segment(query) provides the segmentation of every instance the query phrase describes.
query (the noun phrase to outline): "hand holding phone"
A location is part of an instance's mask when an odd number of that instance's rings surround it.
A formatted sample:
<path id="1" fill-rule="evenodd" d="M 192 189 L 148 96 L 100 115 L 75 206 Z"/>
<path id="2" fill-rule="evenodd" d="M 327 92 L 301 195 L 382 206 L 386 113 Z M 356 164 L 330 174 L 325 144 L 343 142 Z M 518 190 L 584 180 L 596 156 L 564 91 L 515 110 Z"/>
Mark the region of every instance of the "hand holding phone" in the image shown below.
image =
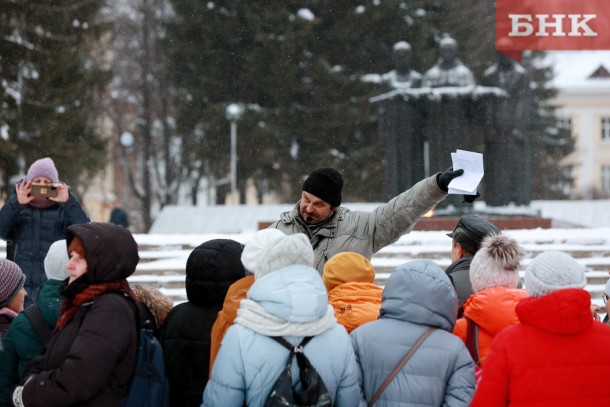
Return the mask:
<path id="1" fill-rule="evenodd" d="M 50 184 L 32 184 L 31 187 L 31 193 L 33 196 L 50 197 L 57 197 L 58 192 L 56 187 Z"/>

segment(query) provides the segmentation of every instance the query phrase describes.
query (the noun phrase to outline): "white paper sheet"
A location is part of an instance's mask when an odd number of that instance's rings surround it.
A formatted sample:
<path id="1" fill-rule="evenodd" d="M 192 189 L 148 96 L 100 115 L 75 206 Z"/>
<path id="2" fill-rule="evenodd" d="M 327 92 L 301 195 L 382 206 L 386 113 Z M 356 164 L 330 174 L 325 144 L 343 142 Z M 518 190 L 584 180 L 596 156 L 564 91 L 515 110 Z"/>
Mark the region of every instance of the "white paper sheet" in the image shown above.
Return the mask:
<path id="1" fill-rule="evenodd" d="M 484 174 L 483 159 L 483 155 L 480 153 L 472 152 L 458 149 L 455 153 L 451 153 L 453 170 L 464 169 L 464 174 L 452 180 L 449 184 L 448 194 L 476 195 L 478 186 Z"/>

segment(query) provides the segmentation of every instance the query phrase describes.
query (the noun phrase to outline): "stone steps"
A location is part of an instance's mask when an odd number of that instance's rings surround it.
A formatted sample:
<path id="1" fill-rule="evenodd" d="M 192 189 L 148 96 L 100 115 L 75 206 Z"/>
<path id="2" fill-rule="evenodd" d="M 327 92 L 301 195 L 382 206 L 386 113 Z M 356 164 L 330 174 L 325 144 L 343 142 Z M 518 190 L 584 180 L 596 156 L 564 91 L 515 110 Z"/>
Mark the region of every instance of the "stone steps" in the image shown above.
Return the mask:
<path id="1" fill-rule="evenodd" d="M 609 277 L 610 261 L 610 229 L 559 229 L 513 230 L 504 232 L 516 239 L 527 253 L 522 263 L 521 275 L 531 259 L 541 252 L 551 250 L 563 251 L 575 257 L 587 270 L 588 284 L 586 288 L 590 291 L 594 302 L 600 304 L 604 287 Z M 134 234 L 139 246 L 140 261 L 134 273 L 128 280 L 133 284 L 146 284 L 157 288 L 177 302 L 186 301 L 186 291 L 184 287 L 186 261 L 193 248 L 208 240 L 222 238 L 229 238 L 245 244 L 252 234 L 226 235 L 152 235 Z M 392 272 L 397 266 L 412 260 L 425 258 L 437 262 L 443 269 L 450 265 L 450 240 L 443 231 L 431 232 L 414 231 L 403 237 L 393 244 L 380 250 L 371 260 L 376 272 L 376 283 L 383 286 Z M 0 241 L 0 256 L 5 257 L 3 241 Z"/>
<path id="2" fill-rule="evenodd" d="M 128 279 L 133 283 L 150 285 L 160 289 L 163 293 L 169 296 L 176 302 L 186 301 L 186 292 L 184 286 L 184 269 L 188 256 L 193 248 L 205 240 L 199 240 L 195 246 L 187 244 L 162 246 L 163 245 L 140 245 L 140 255 L 141 259 L 135 273 Z M 593 240 L 579 245 L 568 242 L 560 243 L 554 242 L 520 242 L 527 253 L 522 263 L 521 277 L 530 260 L 541 252 L 549 250 L 564 251 L 576 258 L 578 262 L 587 268 L 587 274 L 588 284 L 586 288 L 590 291 L 594 302 L 598 304 L 602 304 L 601 298 L 606 282 L 610 276 L 607 271 L 610 267 L 610 245 Z M 376 271 L 376 283 L 383 286 L 394 269 L 398 266 L 409 261 L 423 258 L 433 260 L 443 268 L 449 267 L 451 261 L 449 256 L 450 242 L 447 237 L 428 241 L 424 240 L 413 241 L 403 238 L 394 244 L 383 249 L 372 258 L 372 263 Z"/>

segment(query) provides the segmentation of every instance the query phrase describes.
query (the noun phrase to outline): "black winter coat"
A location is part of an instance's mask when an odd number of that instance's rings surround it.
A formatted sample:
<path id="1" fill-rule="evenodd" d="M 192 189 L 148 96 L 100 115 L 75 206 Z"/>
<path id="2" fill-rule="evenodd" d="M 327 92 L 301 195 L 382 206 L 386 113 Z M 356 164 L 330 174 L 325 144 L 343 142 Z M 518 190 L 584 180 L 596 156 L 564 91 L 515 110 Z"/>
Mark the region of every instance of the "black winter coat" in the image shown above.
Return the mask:
<path id="1" fill-rule="evenodd" d="M 470 266 L 473 256 L 464 256 L 453 263 L 447 268 L 446 272 L 456 290 L 458 297 L 458 318 L 463 317 L 463 305 L 473 292 L 469 274 Z"/>
<path id="2" fill-rule="evenodd" d="M 67 406 L 100 407 L 119 407 L 121 395 L 126 393 L 133 369 L 137 347 L 137 335 L 135 311 L 129 301 L 119 295 L 104 293 L 93 300 L 83 304 L 71 320 L 52 336 L 41 364 L 42 372 L 32 376 L 23 389 L 23 402 L 26 407 Z M 67 239 L 68 246 L 75 235 L 81 239 L 85 249 L 87 264 L 87 277 L 91 285 L 123 280 L 133 273 L 139 260 L 137 246 L 128 230 L 116 225 L 92 223 L 84 225 L 75 225 L 68 228 Z"/>
<path id="3" fill-rule="evenodd" d="M 186 267 L 186 285 L 188 302 L 180 304 L 172 309 L 163 323 L 160 340 L 163 345 L 166 371 L 170 386 L 170 406 L 175 407 L 200 407 L 202 400 L 202 395 L 208 380 L 210 356 L 210 336 L 212 327 L 221 308 L 227 291 L 232 283 L 245 276 L 245 270 L 240 260 L 242 245 L 232 240 L 224 239 L 215 239 L 207 242 L 195 248 L 189 257 Z"/>

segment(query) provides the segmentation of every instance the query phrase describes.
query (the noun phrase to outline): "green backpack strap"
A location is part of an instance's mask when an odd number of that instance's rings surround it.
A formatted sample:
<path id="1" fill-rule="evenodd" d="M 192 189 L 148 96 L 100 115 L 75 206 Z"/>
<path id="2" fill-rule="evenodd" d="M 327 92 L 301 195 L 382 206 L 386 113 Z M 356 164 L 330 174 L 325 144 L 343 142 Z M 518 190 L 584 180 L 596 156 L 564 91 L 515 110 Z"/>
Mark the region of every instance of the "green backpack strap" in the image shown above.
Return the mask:
<path id="1" fill-rule="evenodd" d="M 38 304 L 33 304 L 25 309 L 23 312 L 26 317 L 30 322 L 41 344 L 42 344 L 45 348 L 51 336 L 53 328 L 44 318 Z"/>

